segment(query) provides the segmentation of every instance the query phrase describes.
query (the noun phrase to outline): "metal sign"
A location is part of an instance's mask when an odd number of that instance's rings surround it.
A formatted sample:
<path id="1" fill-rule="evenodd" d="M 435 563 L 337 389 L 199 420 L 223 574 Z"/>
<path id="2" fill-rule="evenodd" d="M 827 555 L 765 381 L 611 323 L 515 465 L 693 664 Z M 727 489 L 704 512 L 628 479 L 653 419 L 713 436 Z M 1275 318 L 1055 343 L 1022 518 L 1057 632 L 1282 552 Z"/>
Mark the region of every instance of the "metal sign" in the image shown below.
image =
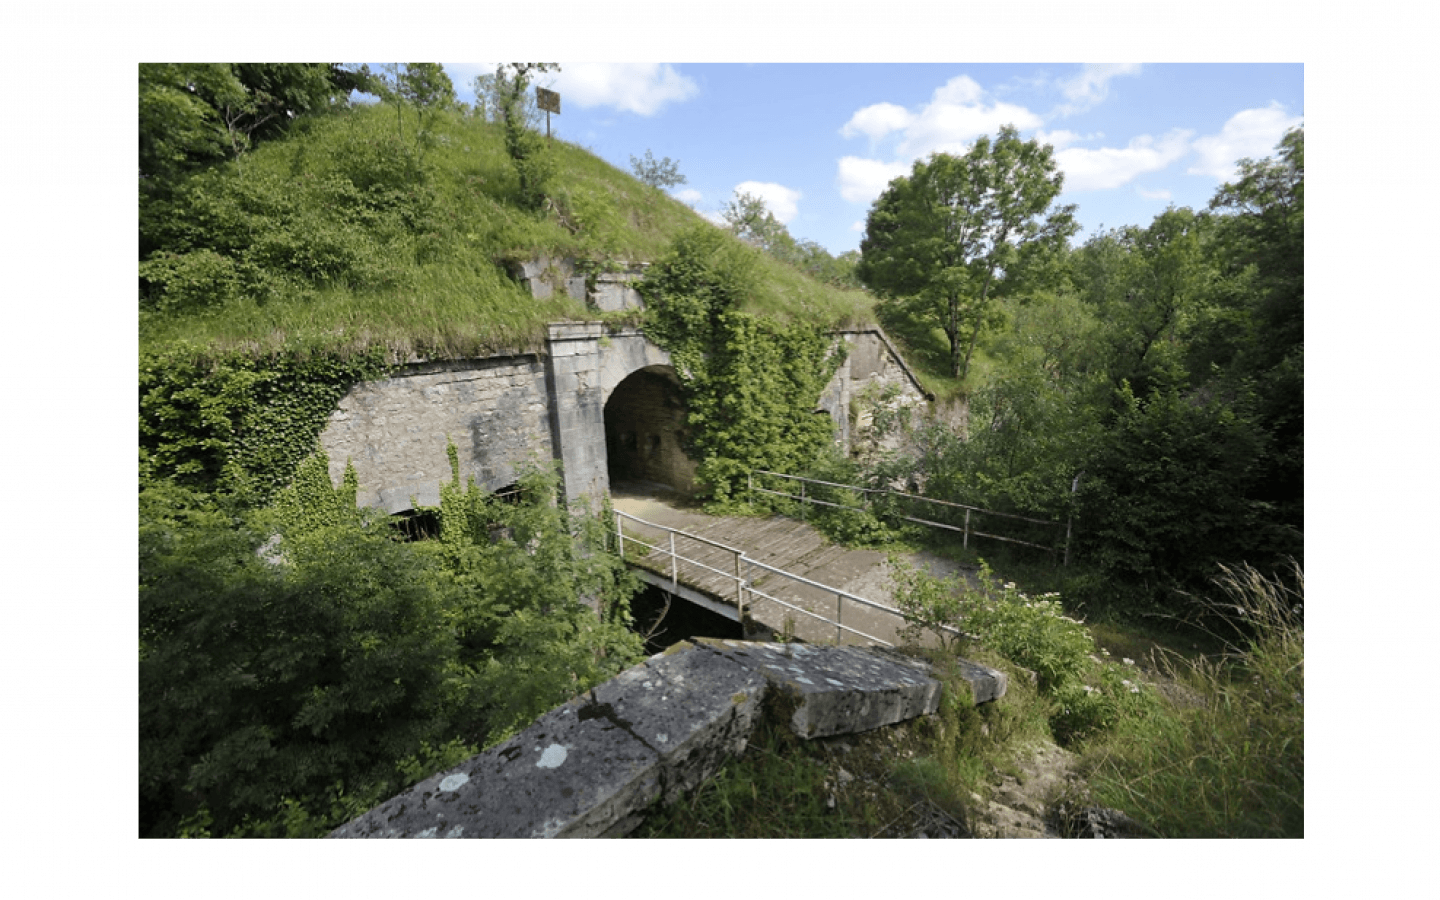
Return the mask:
<path id="1" fill-rule="evenodd" d="M 536 89 L 537 104 L 539 109 L 557 114 L 561 114 L 560 94 L 538 87 Z"/>

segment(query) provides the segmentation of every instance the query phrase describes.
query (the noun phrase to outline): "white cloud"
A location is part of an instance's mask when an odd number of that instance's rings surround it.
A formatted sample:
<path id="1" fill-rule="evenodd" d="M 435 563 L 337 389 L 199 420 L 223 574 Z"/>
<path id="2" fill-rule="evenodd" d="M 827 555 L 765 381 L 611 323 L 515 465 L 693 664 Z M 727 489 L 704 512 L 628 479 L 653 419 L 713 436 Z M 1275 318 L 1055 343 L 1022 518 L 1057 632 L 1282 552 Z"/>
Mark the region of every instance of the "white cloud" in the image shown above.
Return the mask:
<path id="1" fill-rule="evenodd" d="M 1066 192 L 1105 189 L 1118 187 L 1145 173 L 1161 170 L 1181 157 L 1190 149 L 1192 131 L 1176 129 L 1157 140 L 1147 134 L 1132 139 L 1125 148 L 1110 148 L 1090 149 L 1070 147 L 1056 152 L 1055 159 L 1065 175 Z"/>
<path id="2" fill-rule="evenodd" d="M 1141 68 L 1140 64 L 1086 64 L 1078 74 L 1057 82 L 1068 103 L 1059 109 L 1059 115 L 1071 115 L 1088 109 L 1104 101 L 1108 95 L 1109 81 L 1116 77 L 1140 74 Z"/>
<path id="3" fill-rule="evenodd" d="M 1055 150 L 1060 150 L 1076 142 L 1101 138 L 1104 134 L 1098 133 L 1087 135 L 1082 135 L 1066 130 L 1047 131 L 1042 129 L 1037 131 L 1035 137 L 1042 144 L 1050 144 Z"/>
<path id="4" fill-rule="evenodd" d="M 1170 190 L 1166 189 L 1155 189 L 1153 190 L 1137 187 L 1136 192 L 1141 198 L 1152 200 L 1168 200 L 1172 199 L 1172 194 Z"/>
<path id="5" fill-rule="evenodd" d="M 697 210 L 698 213 L 705 219 L 722 228 L 729 227 L 721 211 L 713 211 Z"/>
<path id="6" fill-rule="evenodd" d="M 842 197 L 849 202 L 870 204 L 880 195 L 894 178 L 908 175 L 912 168 L 908 163 L 900 162 L 887 163 L 877 160 L 846 156 L 838 161 L 838 178 Z"/>
<path id="7" fill-rule="evenodd" d="M 1268 107 L 1240 111 L 1227 121 L 1219 134 L 1199 138 L 1193 143 L 1200 160 L 1186 171 L 1190 174 L 1209 175 L 1221 181 L 1231 181 L 1236 175 L 1236 162 L 1243 158 L 1259 159 L 1273 155 L 1276 146 L 1287 130 L 1303 123 L 1303 117 L 1288 115 L 1281 104 L 1273 101 Z"/>
<path id="8" fill-rule="evenodd" d="M 1035 128 L 1042 124 L 1040 116 L 1023 107 L 993 100 L 979 84 L 968 76 L 960 75 L 936 88 L 928 102 L 916 112 L 891 103 L 876 104 L 857 110 L 841 130 L 844 137 L 868 136 L 872 142 L 897 134 L 901 137 L 895 150 L 896 161 L 890 163 L 850 156 L 838 161 L 842 196 L 853 202 L 869 203 L 882 192 L 892 178 L 909 173 L 911 162 L 935 152 L 963 153 L 980 136 L 996 133 L 1002 125 L 1013 125 L 1022 130 Z"/>
<path id="9" fill-rule="evenodd" d="M 866 224 L 864 220 L 860 220 L 855 222 L 850 226 L 850 230 L 854 232 L 861 233 L 865 232 Z"/>
<path id="10" fill-rule="evenodd" d="M 1023 107 L 1001 102 L 986 104 L 986 92 L 973 79 L 962 75 L 952 79 L 935 90 L 929 103 L 914 116 L 904 129 L 904 137 L 897 149 L 900 155 L 912 160 L 937 152 L 963 153 L 977 137 L 997 132 L 1001 126 L 1009 124 L 1021 129 L 1035 128 L 1042 124 L 1041 118 Z"/>
<path id="11" fill-rule="evenodd" d="M 668 103 L 686 101 L 698 92 L 698 85 L 691 79 L 679 73 L 669 64 L 645 63 L 610 64 L 606 63 L 569 63 L 561 65 L 561 71 L 553 76 L 553 88 L 562 94 L 562 102 L 574 103 L 582 107 L 607 106 L 645 116 L 655 115 Z"/>
<path id="12" fill-rule="evenodd" d="M 685 188 L 673 192 L 672 196 L 679 201 L 688 205 L 694 208 L 703 198 L 703 194 L 698 190 L 691 188 Z"/>
<path id="13" fill-rule="evenodd" d="M 735 186 L 736 194 L 747 194 L 758 197 L 764 201 L 767 208 L 779 223 L 787 224 L 794 219 L 798 212 L 798 202 L 802 195 L 801 192 L 775 183 L 767 183 L 747 181 Z"/>
<path id="14" fill-rule="evenodd" d="M 873 142 L 893 132 L 905 128 L 915 117 L 903 107 L 889 103 L 881 103 L 859 109 L 842 128 L 840 133 L 847 138 L 865 133 Z"/>
<path id="15" fill-rule="evenodd" d="M 534 76 L 534 84 L 562 93 L 562 105 L 573 104 L 583 107 L 606 106 L 644 116 L 655 114 L 668 103 L 687 100 L 699 91 L 696 83 L 667 64 L 643 63 L 636 64 L 564 63 L 558 72 L 545 72 Z M 447 64 L 445 68 L 461 98 L 474 97 L 470 87 L 476 75 L 494 75 L 498 63 Z"/>

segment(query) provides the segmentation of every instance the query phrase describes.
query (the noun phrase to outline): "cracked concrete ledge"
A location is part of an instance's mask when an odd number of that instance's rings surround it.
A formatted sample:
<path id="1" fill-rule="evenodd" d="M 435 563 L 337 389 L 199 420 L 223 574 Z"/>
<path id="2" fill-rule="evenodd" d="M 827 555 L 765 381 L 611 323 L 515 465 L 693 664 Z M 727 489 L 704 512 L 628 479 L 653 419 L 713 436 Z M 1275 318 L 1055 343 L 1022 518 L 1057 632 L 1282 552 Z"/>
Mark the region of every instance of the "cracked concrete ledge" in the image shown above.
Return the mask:
<path id="1" fill-rule="evenodd" d="M 703 640 L 681 643 L 551 711 L 514 738 L 422 782 L 330 833 L 333 838 L 442 837 L 488 838 L 621 836 L 640 824 L 646 807 L 675 800 L 714 774 L 727 759 L 742 752 L 759 719 L 762 700 L 772 685 L 797 700 L 790 727 L 805 738 L 868 730 L 936 711 L 941 690 L 923 663 L 873 648 Z M 976 666 L 990 678 L 1004 694 L 1003 674 Z"/>

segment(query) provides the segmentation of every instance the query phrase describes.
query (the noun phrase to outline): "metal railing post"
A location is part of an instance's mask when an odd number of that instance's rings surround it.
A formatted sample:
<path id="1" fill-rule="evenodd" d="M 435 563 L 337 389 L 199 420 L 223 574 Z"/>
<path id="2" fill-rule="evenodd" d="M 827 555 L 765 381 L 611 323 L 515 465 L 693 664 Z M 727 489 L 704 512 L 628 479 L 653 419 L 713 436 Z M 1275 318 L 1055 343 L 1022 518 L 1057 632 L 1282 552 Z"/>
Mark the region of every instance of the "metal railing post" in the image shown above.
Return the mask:
<path id="1" fill-rule="evenodd" d="M 743 551 L 735 551 L 735 566 L 737 615 L 743 631 L 744 625 L 744 584 L 742 564 L 744 557 Z"/>
<path id="2" fill-rule="evenodd" d="M 620 516 L 618 509 L 615 513 L 615 524 L 617 540 L 617 552 L 622 562 L 624 561 L 624 544 L 623 531 Z"/>
<path id="3" fill-rule="evenodd" d="M 801 516 L 802 520 L 807 518 L 806 511 L 806 506 L 807 502 L 806 497 L 806 484 L 803 480 L 800 482 L 801 496 Z"/>
<path id="4" fill-rule="evenodd" d="M 968 539 L 970 531 L 970 510 L 966 508 L 965 517 L 963 547 L 968 550 Z"/>
<path id="5" fill-rule="evenodd" d="M 837 603 L 836 616 L 837 638 L 836 644 L 839 646 L 843 644 L 843 631 L 842 627 L 843 621 L 843 596 L 838 592 L 836 593 Z"/>
<path id="6" fill-rule="evenodd" d="M 672 578 L 672 593 L 678 592 L 678 561 L 675 548 L 675 531 L 669 533 L 669 546 L 671 558 Z"/>

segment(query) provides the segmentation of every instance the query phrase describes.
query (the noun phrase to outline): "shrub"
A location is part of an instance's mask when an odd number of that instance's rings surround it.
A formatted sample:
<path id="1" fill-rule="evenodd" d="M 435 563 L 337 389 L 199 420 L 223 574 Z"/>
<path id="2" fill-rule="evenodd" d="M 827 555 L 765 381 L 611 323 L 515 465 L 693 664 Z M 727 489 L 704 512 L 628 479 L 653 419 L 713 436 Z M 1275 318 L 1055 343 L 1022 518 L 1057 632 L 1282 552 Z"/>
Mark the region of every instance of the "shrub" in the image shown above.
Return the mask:
<path id="1" fill-rule="evenodd" d="M 336 791 L 393 783 L 395 762 L 442 736 L 456 647 L 428 563 L 358 516 L 283 544 L 283 564 L 260 552 L 267 535 L 250 521 L 187 489 L 162 483 L 148 488 L 140 496 L 140 785 L 142 834 L 174 834 L 179 818 L 198 813 L 220 833 L 231 833 L 247 820 L 268 820 L 286 796 L 309 808 L 328 808 Z"/>
<path id="2" fill-rule="evenodd" d="M 897 568 L 896 602 L 908 622 L 902 633 L 908 640 L 918 640 L 926 631 L 935 635 L 944 643 L 953 643 L 958 635 L 967 636 L 1037 674 L 1042 690 L 1053 693 L 1076 678 L 1086 668 L 1095 649 L 1093 639 L 1081 623 L 1065 615 L 1057 593 L 1046 594 L 1034 599 L 1017 590 L 1014 583 L 999 584 L 983 561 L 974 582 L 968 583 L 955 576 L 941 579 L 918 570 L 909 570 L 893 558 L 891 564 Z"/>

